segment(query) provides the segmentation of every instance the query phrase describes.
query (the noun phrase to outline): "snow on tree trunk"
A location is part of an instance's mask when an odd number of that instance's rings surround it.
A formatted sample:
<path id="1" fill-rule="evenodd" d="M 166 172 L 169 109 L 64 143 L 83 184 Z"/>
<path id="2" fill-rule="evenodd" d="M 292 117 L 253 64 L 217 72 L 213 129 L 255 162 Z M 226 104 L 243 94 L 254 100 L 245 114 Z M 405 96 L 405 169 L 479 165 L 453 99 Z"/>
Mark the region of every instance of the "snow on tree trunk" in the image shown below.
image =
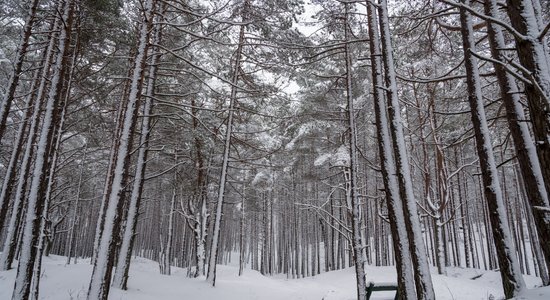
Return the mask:
<path id="1" fill-rule="evenodd" d="M 506 69 L 501 65 L 495 62 L 494 66 L 501 91 L 501 95 L 506 107 L 507 118 L 509 126 L 513 139 L 523 181 L 526 187 L 525 191 L 530 206 L 549 207 L 548 191 L 546 189 L 544 178 L 539 159 L 537 155 L 535 142 L 533 141 L 527 124 L 523 122 L 526 118 L 520 100 L 519 89 L 512 75 L 506 72 Z M 540 245 L 546 261 L 546 267 L 550 271 L 550 243 L 546 242 L 550 239 L 550 218 L 546 216 L 546 212 L 536 209 L 532 209 L 534 219 L 540 239 Z M 500 49 L 506 49 L 504 37 L 500 27 L 489 22 L 487 28 L 492 57 L 501 61 L 505 61 L 505 55 Z M 484 2 L 485 12 L 488 16 L 498 17 L 498 12 L 497 4 L 495 0 L 490 0 Z"/>
<path id="2" fill-rule="evenodd" d="M 196 277 L 205 275 L 206 249 L 207 223 L 207 217 L 208 219 L 207 210 L 207 202 L 204 195 L 201 201 L 200 212 L 198 216 L 198 220 L 195 225 L 194 232 L 195 232 L 196 254 L 196 260 L 197 262 L 195 274 L 194 276 Z"/>
<path id="3" fill-rule="evenodd" d="M 93 266 L 97 257 L 97 253 L 99 245 L 100 238 L 102 234 L 105 222 L 105 217 L 107 205 L 112 188 L 114 166 L 115 160 L 117 156 L 118 146 L 120 142 L 120 135 L 122 127 L 120 124 L 123 123 L 123 119 L 127 108 L 125 101 L 120 101 L 117 112 L 116 123 L 116 128 L 113 136 L 114 140 L 110 149 L 109 164 L 107 170 L 101 202 L 97 219 L 92 256 L 90 262 Z M 124 97 L 127 97 L 128 89 L 132 81 L 126 80 L 124 91 Z M 129 68 L 128 73 L 128 78 L 132 77 L 132 68 Z"/>
<path id="4" fill-rule="evenodd" d="M 37 93 L 30 96 L 39 99 L 38 103 L 32 109 L 32 115 L 30 118 L 31 124 L 27 135 L 27 139 L 18 177 L 18 181 L 13 202 L 12 213 L 8 224 L 0 257 L 0 270 L 6 270 L 10 269 L 15 255 L 16 244 L 17 240 L 17 229 L 19 226 L 20 219 L 24 204 L 25 189 L 34 151 L 34 145 L 36 140 L 38 127 L 40 124 L 40 108 L 43 104 L 44 99 L 43 94 L 46 82 L 42 79 Z M 47 52 L 52 50 L 55 45 L 55 39 L 51 38 Z M 52 55 L 47 54 L 48 59 L 44 61 L 45 65 L 49 67 Z M 42 69 L 43 75 L 48 73 L 47 68 Z"/>
<path id="5" fill-rule="evenodd" d="M 14 144 L 15 146 L 11 154 L 8 166 L 6 170 L 0 194 L 0 232 L 4 225 L 8 209 L 8 205 L 13 189 L 13 184 L 16 177 L 17 166 L 24 142 L 25 133 L 31 120 L 31 117 L 33 113 L 33 108 L 35 100 L 36 100 L 35 93 L 33 93 L 26 98 L 25 106 L 25 114 L 22 121 L 19 126 Z M 31 90 L 34 90 L 34 84 L 38 82 L 38 78 L 34 78 Z M 35 73 L 39 75 L 39 72 Z"/>
<path id="6" fill-rule="evenodd" d="M 222 213 L 223 204 L 226 184 L 229 159 L 231 144 L 231 139 L 235 104 L 237 96 L 237 86 L 239 79 L 239 74 L 241 66 L 245 29 L 246 25 L 242 24 L 240 28 L 238 45 L 236 51 L 235 63 L 233 67 L 232 83 L 231 87 L 230 102 L 228 110 L 228 114 L 224 144 L 224 151 L 219 184 L 218 197 L 216 204 L 215 218 L 212 233 L 212 240 L 210 250 L 209 262 L 207 276 L 206 280 L 213 286 L 215 286 L 216 273 L 216 269 Z M 242 20 L 245 24 L 246 19 L 245 14 L 246 14 L 250 4 L 250 0 L 245 0 L 243 5 Z"/>
<path id="7" fill-rule="evenodd" d="M 471 16 L 465 9 L 461 7 L 460 16 L 462 37 L 465 60 L 466 78 L 468 89 L 468 100 L 469 100 L 477 150 L 479 158 L 485 197 L 489 211 L 489 218 L 493 232 L 493 236 L 503 283 L 504 293 L 507 298 L 513 297 L 526 287 L 521 273 L 513 244 L 506 214 L 505 207 L 492 147 L 490 135 L 485 113 L 477 60 L 472 53 L 476 51 Z M 470 4 L 469 0 L 461 1 L 466 5 Z"/>
<path id="8" fill-rule="evenodd" d="M 33 80 L 33 84 L 30 90 L 33 91 L 38 87 L 38 92 L 30 94 L 27 98 L 27 102 L 24 107 L 27 107 L 23 122 L 20 125 L 17 135 L 17 140 L 14 144 L 16 145 L 12 152 L 9 164 L 4 177 L 1 194 L 0 195 L 0 220 L 5 220 L 8 209 L 10 196 L 11 196 L 13 182 L 16 177 L 17 165 L 21 149 L 25 140 L 24 137 L 25 132 L 30 119 L 31 123 L 39 117 L 39 112 L 34 114 L 33 104 L 38 100 L 39 101 L 38 106 L 41 107 L 43 103 L 44 94 L 46 85 L 46 81 L 41 79 L 48 77 L 49 71 L 49 67 L 52 62 L 54 51 L 52 50 L 55 45 L 55 39 L 51 37 L 54 36 L 53 30 L 57 22 L 54 21 L 50 23 L 48 30 L 50 32 L 48 45 L 43 53 L 42 58 L 43 65 L 48 66 L 37 70 Z M 30 132 L 36 132 L 36 129 L 30 129 L 27 136 L 32 136 Z M 5 221 L 0 221 L 0 231 L 4 225 Z"/>
<path id="9" fill-rule="evenodd" d="M 36 12 L 39 0 L 32 0 L 30 4 L 29 14 L 26 21 L 22 35 L 22 39 L 18 48 L 15 60 L 14 68 L 7 86 L 7 91 L 0 103 L 0 141 L 2 141 L 4 135 L 7 119 L 16 90 L 21 76 L 28 46 L 36 16 Z M 7 204 L 2 203 L 0 198 L 0 208 Z M 0 220 L 4 219 L 5 215 L 0 214 Z"/>
<path id="10" fill-rule="evenodd" d="M 104 228 L 107 205 L 112 188 L 114 165 L 117 154 L 120 137 L 121 127 L 120 125 L 123 121 L 126 110 L 126 106 L 124 101 L 120 101 L 117 112 L 116 125 L 117 126 L 113 136 L 114 140 L 111 146 L 109 159 L 109 163 L 103 189 L 102 198 L 97 219 L 92 255 L 90 262 L 93 266 L 96 260 L 99 246 L 99 242 Z M 129 68 L 128 77 L 131 77 L 131 68 Z M 125 86 L 125 97 L 127 92 Z"/>
<path id="11" fill-rule="evenodd" d="M 174 223 L 174 213 L 176 194 L 176 190 L 174 189 L 170 204 L 169 217 L 168 226 L 167 239 L 165 251 L 164 256 L 164 260 L 161 262 L 163 265 L 161 274 L 165 275 L 171 275 L 171 268 L 170 264 L 172 252 L 173 229 Z"/>
<path id="12" fill-rule="evenodd" d="M 157 70 L 157 65 L 159 60 L 159 56 L 157 47 L 152 47 L 152 57 L 149 69 L 145 102 L 143 112 L 141 128 L 140 145 L 136 162 L 136 169 L 130 199 L 127 210 L 126 225 L 123 232 L 121 244 L 118 255 L 117 263 L 112 285 L 117 288 L 126 290 L 130 265 L 131 256 L 135 238 L 139 211 L 145 179 L 145 173 L 147 158 L 147 151 L 151 127 L 151 115 Z M 155 26 L 153 44 L 160 44 L 160 26 Z"/>
<path id="13" fill-rule="evenodd" d="M 210 166 L 205 166 L 203 150 L 203 142 L 199 132 L 197 131 L 199 127 L 198 110 L 194 97 L 191 100 L 191 113 L 193 117 L 192 124 L 193 123 L 195 151 L 196 155 L 197 177 L 195 191 L 192 201 L 188 201 L 188 207 L 191 217 L 186 220 L 194 234 L 196 268 L 193 277 L 205 276 L 206 251 L 206 241 L 208 226 L 208 222 L 207 179 L 207 173 Z"/>
<path id="14" fill-rule="evenodd" d="M 243 183 L 241 193 L 242 199 L 241 197 L 240 213 L 239 246 L 239 267 L 238 276 L 242 276 L 244 272 L 245 263 L 245 190 L 244 185 Z"/>
<path id="15" fill-rule="evenodd" d="M 403 126 L 400 111 L 400 104 L 398 99 L 396 77 L 394 66 L 393 53 L 389 23 L 389 19 L 386 0 L 380 0 L 380 13 L 379 17 L 380 23 L 382 47 L 382 54 L 385 66 L 386 74 L 386 79 L 388 87 L 387 92 L 390 127 L 392 135 L 398 180 L 400 193 L 403 203 L 405 223 L 409 239 L 409 243 L 414 270 L 417 295 L 417 299 L 435 299 L 432 281 L 423 240 L 412 183 L 403 131 Z"/>
<path id="16" fill-rule="evenodd" d="M 373 89 L 376 122 L 379 152 L 387 206 L 390 222 L 390 227 L 392 235 L 393 247 L 395 254 L 398 284 L 403 297 L 406 299 L 416 299 L 416 295 L 409 244 L 405 223 L 403 215 L 404 213 L 397 182 L 395 162 L 393 158 L 392 149 L 392 145 L 387 115 L 387 106 L 383 89 L 382 64 L 382 57 L 380 51 L 380 40 L 377 19 L 376 6 L 371 1 L 367 1 L 367 5 L 369 28 L 370 56 L 372 73 Z"/>
<path id="17" fill-rule="evenodd" d="M 535 9 L 540 4 L 538 0 L 507 0 L 507 12 L 512 25 L 521 36 L 515 35 L 516 45 L 519 59 L 522 65 L 528 72 L 523 76 L 532 81 L 531 85 L 526 83 L 524 87 L 530 112 L 531 121 L 533 125 L 533 131 L 535 136 L 537 153 L 538 154 L 547 192 L 550 192 L 550 56 L 545 46 Z M 550 215 L 546 217 L 550 219 Z"/>
<path id="18" fill-rule="evenodd" d="M 438 214 L 434 220 L 434 231 L 436 251 L 436 258 L 437 262 L 438 274 L 446 275 L 445 253 L 443 231 L 444 230 L 443 225 L 441 221 L 441 218 Z"/>
<path id="19" fill-rule="evenodd" d="M 60 94 L 63 82 L 65 68 L 67 64 L 68 52 L 70 41 L 70 34 L 72 29 L 73 15 L 75 4 L 69 0 L 62 5 L 63 12 L 62 16 L 63 24 L 59 35 L 58 48 L 60 51 L 53 66 L 53 73 L 51 79 L 49 92 L 47 96 L 45 109 L 42 124 L 42 130 L 39 137 L 36 152 L 36 156 L 27 203 L 27 209 L 24 224 L 23 234 L 21 242 L 19 262 L 12 299 L 28 299 L 30 292 L 30 283 L 36 258 L 38 241 L 40 234 L 40 222 L 43 215 L 44 203 L 44 196 L 47 188 L 49 168 L 48 164 L 51 153 L 50 148 L 56 126 L 57 126 L 60 101 Z"/>
<path id="20" fill-rule="evenodd" d="M 359 199 L 357 190 L 358 186 L 357 179 L 358 170 L 357 165 L 358 154 L 357 153 L 357 137 L 355 120 L 354 101 L 352 93 L 352 62 L 349 44 L 351 37 L 349 22 L 349 4 L 344 4 L 345 8 L 344 26 L 345 38 L 344 50 L 345 58 L 346 82 L 346 88 L 345 93 L 346 97 L 348 129 L 349 163 L 347 183 L 348 213 L 351 217 L 352 233 L 351 241 L 353 249 L 353 257 L 355 265 L 357 296 L 357 300 L 366 300 L 366 291 L 367 287 L 366 283 L 365 272 L 366 257 L 364 255 L 363 247 L 364 245 L 361 231 L 362 207 Z"/>
<path id="21" fill-rule="evenodd" d="M 97 250 L 97 256 L 94 266 L 88 292 L 87 299 L 91 300 L 102 299 L 107 299 L 109 292 L 112 271 L 115 255 L 116 240 L 120 226 L 120 218 L 119 213 L 122 203 L 121 199 L 124 192 L 124 180 L 126 167 L 128 163 L 130 150 L 130 136 L 136 122 L 136 112 L 138 108 L 138 102 L 141 95 L 142 83 L 145 69 L 145 65 L 149 43 L 149 33 L 152 27 L 155 0 L 147 0 L 144 4 L 139 32 L 137 50 L 133 67 L 129 92 L 126 99 L 122 100 L 126 104 L 124 117 L 121 126 L 120 134 L 117 146 L 115 150 L 116 156 L 113 165 L 112 182 L 107 203 L 106 204 L 105 219 Z"/>
<path id="22" fill-rule="evenodd" d="M 37 254 L 35 260 L 32 279 L 31 300 L 39 300 L 39 288 L 41 276 L 42 258 L 44 252 L 46 235 L 46 224 L 49 217 L 49 209 L 52 198 L 52 190 L 54 185 L 54 181 L 58 158 L 58 152 L 61 143 L 63 132 L 63 128 L 65 121 L 66 106 L 70 92 L 70 85 L 71 77 L 69 77 L 69 85 L 66 89 L 66 97 L 64 102 L 65 104 L 62 110 L 54 141 L 52 142 L 53 146 L 51 152 L 53 153 L 49 159 L 49 176 L 46 191 L 44 197 L 44 210 L 40 221 L 39 230 L 39 235 L 37 249 Z"/>

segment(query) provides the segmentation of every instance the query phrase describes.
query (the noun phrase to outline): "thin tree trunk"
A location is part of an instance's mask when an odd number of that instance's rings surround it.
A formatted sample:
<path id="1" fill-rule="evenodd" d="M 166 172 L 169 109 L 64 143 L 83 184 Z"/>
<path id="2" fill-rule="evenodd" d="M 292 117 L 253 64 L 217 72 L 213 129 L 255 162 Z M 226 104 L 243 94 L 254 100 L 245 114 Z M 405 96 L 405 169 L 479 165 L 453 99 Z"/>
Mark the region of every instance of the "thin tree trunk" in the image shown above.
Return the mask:
<path id="1" fill-rule="evenodd" d="M 82 183 L 84 167 L 84 163 L 86 159 L 87 149 L 87 144 L 85 144 L 83 156 L 81 162 L 77 189 L 75 202 L 74 206 L 74 212 L 69 229 L 69 238 L 67 254 L 67 260 L 66 265 L 70 264 L 73 252 L 74 244 L 76 222 L 78 215 L 78 209 L 80 198 L 82 187 Z M 75 265 L 76 263 L 76 253 L 75 255 Z"/>
<path id="2" fill-rule="evenodd" d="M 349 195 L 348 212 L 351 219 L 353 258 L 355 264 L 355 268 L 357 295 L 357 300 L 366 300 L 366 287 L 365 269 L 366 260 L 363 249 L 364 243 L 362 238 L 361 221 L 362 217 L 361 212 L 361 204 L 359 200 L 357 176 L 358 170 L 357 161 L 358 157 L 357 150 L 357 137 L 355 119 L 355 113 L 353 104 L 352 85 L 352 63 L 349 45 L 350 36 L 349 11 L 349 4 L 345 4 L 345 31 L 345 43 L 344 47 L 346 78 L 346 89 L 348 132 L 349 153 L 350 157 L 349 166 L 348 191 Z"/>
<path id="3" fill-rule="evenodd" d="M 239 75 L 242 57 L 243 47 L 245 40 L 245 32 L 246 24 L 240 25 L 239 39 L 236 54 L 235 63 L 233 67 L 232 83 L 231 88 L 230 102 L 228 110 L 228 115 L 224 143 L 224 151 L 219 184 L 218 198 L 216 204 L 215 216 L 212 233 L 212 240 L 210 249 L 208 271 L 206 280 L 213 286 L 215 286 L 216 274 L 216 266 L 218 254 L 219 238 L 221 226 L 222 211 L 226 185 L 231 142 L 231 138 L 233 127 L 233 121 L 236 98 L 237 98 L 237 86 L 239 79 Z M 244 24 L 246 20 L 245 16 L 250 5 L 250 0 L 245 0 L 243 6 L 242 19 Z"/>
<path id="4" fill-rule="evenodd" d="M 30 3 L 29 14 L 25 23 L 22 35 L 22 39 L 19 45 L 15 61 L 14 68 L 7 86 L 7 91 L 0 103 L 0 142 L 3 139 L 5 131 L 7 118 L 11 107 L 20 78 L 23 73 L 23 65 L 29 44 L 29 42 L 36 17 L 36 13 L 39 0 L 32 0 Z M 7 207 L 7 199 L 0 199 L 0 220 L 4 220 Z"/>

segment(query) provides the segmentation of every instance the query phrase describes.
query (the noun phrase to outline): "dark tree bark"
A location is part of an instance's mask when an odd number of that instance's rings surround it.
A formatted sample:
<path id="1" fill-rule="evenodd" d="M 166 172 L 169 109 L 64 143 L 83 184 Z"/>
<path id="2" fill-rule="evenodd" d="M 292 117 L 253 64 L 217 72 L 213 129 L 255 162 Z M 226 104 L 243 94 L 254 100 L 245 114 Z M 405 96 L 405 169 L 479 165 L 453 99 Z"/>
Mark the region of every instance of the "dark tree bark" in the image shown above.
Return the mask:
<path id="1" fill-rule="evenodd" d="M 61 94 L 64 76 L 69 59 L 70 39 L 74 17 L 75 3 L 70 0 L 63 2 L 61 8 L 63 12 L 58 45 L 59 52 L 54 63 L 50 89 L 47 96 L 41 132 L 39 136 L 35 162 L 27 203 L 27 210 L 24 222 L 24 229 L 21 244 L 21 249 L 18 267 L 12 299 L 28 299 L 30 293 L 31 281 L 37 253 L 37 246 L 40 235 L 40 223 L 43 216 L 46 191 L 49 176 L 51 151 L 55 133 L 58 129 L 60 108 L 62 106 Z"/>
<path id="2" fill-rule="evenodd" d="M 18 48 L 13 71 L 8 85 L 7 92 L 0 103 L 0 143 L 2 140 L 5 132 L 6 122 L 15 94 L 22 72 L 23 65 L 29 44 L 29 42 L 36 17 L 36 13 L 39 0 L 32 0 L 30 4 L 30 10 L 23 30 L 22 39 Z M 5 204 L 0 201 L 0 208 L 8 204 Z M 4 216 L 0 214 L 0 220 L 4 220 Z"/>
<path id="3" fill-rule="evenodd" d="M 461 8 L 460 13 L 462 40 L 465 58 L 466 78 L 468 89 L 468 99 L 471 110 L 471 116 L 482 175 L 483 189 L 489 213 L 489 218 L 493 232 L 493 238 L 497 253 L 505 296 L 511 298 L 518 294 L 525 286 L 518 263 L 506 216 L 506 211 L 493 152 L 490 135 L 487 123 L 483 101 L 477 60 L 472 54 L 475 50 L 475 46 L 471 16 L 465 9 Z M 470 5 L 470 0 L 462 0 L 463 5 Z"/>
<path id="4" fill-rule="evenodd" d="M 370 1 L 366 2 L 369 21 L 369 33 L 370 53 L 375 113 L 379 151 L 386 202 L 389 215 L 391 233 L 396 262 L 396 266 L 398 277 L 398 283 L 401 294 L 405 299 L 417 299 L 413 275 L 411 266 L 412 264 L 408 238 L 405 228 L 405 224 L 403 216 L 403 207 L 399 193 L 395 165 L 392 152 L 392 145 L 387 114 L 387 105 L 382 87 L 384 84 L 382 70 L 383 64 L 380 49 L 380 41 L 377 20 L 376 6 Z"/>
<path id="5" fill-rule="evenodd" d="M 544 46 L 544 38 L 537 35 L 542 34 L 541 30 L 538 25 L 537 18 L 533 4 L 535 0 L 507 0 L 507 12 L 512 25 L 521 36 L 515 34 L 516 47 L 521 65 L 530 73 L 522 75 L 532 82 L 524 83 L 525 93 L 527 100 L 536 143 L 536 148 L 544 178 L 547 193 L 550 193 L 550 54 L 547 53 L 548 49 Z M 541 212 L 536 213 L 537 215 L 541 215 Z M 492 25 L 496 28 L 499 25 Z"/>
<path id="6" fill-rule="evenodd" d="M 535 143 L 532 139 L 527 125 L 524 121 L 526 120 L 520 101 L 519 90 L 515 81 L 512 75 L 506 72 L 505 67 L 495 62 L 494 66 L 501 92 L 502 98 L 506 107 L 507 118 L 510 130 L 512 135 L 520 169 L 523 180 L 528 201 L 531 207 L 539 236 L 540 245 L 544 254 L 547 269 L 550 270 L 550 220 L 547 216 L 548 212 L 540 209 L 549 206 L 548 192 L 545 185 L 543 173 L 548 173 L 550 170 L 543 170 L 545 166 L 541 166 L 537 152 Z M 505 55 L 501 49 L 505 49 L 506 47 L 503 35 L 499 26 L 489 22 L 487 28 L 492 57 L 501 61 L 505 61 Z M 485 9 L 485 13 L 490 16 L 497 17 L 498 8 L 495 0 L 488 0 L 484 2 Z M 526 88 L 526 93 L 530 93 L 528 88 Z M 537 119 L 537 115 L 531 116 Z M 541 155 L 545 151 L 539 151 Z"/>

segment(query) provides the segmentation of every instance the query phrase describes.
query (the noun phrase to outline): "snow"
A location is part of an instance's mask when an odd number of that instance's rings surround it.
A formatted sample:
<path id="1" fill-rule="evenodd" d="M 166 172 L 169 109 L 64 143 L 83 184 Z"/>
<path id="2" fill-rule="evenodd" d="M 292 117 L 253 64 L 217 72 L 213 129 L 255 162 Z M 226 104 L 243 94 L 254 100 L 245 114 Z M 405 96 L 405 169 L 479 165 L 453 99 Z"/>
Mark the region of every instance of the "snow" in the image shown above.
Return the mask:
<path id="1" fill-rule="evenodd" d="M 348 300 L 356 298 L 355 275 L 353 268 L 329 272 L 313 277 L 298 279 L 287 279 L 285 275 L 270 277 L 262 276 L 259 272 L 247 269 L 241 277 L 238 276 L 238 265 L 218 265 L 216 287 L 212 287 L 202 278 L 188 278 L 186 269 L 173 267 L 171 276 L 160 275 L 157 262 L 138 257 L 133 259 L 131 264 L 128 292 L 112 288 L 109 298 L 118 300 L 185 299 L 205 300 L 209 299 L 240 300 L 277 300 L 281 299 L 290 300 Z M 43 259 L 43 274 L 41 280 L 41 300 L 85 299 L 92 268 L 88 260 L 79 260 L 79 264 L 65 265 L 66 258 L 61 256 L 50 256 Z M 490 299 L 491 295 L 496 299 L 501 299 L 503 295 L 498 272 L 459 268 L 448 268 L 448 276 L 433 275 L 434 289 L 438 300 L 455 299 Z M 395 267 L 382 267 L 366 266 L 367 281 L 380 282 L 395 282 Z M 0 299 L 10 299 L 16 270 L 0 271 Z M 524 291 L 515 299 L 550 299 L 550 287 Z M 393 299 L 393 292 L 376 292 L 371 299 Z M 532 276 L 525 276 L 528 287 L 532 288 L 540 283 L 540 279 Z M 238 264 L 238 259 L 234 259 L 235 264 Z"/>
<path id="2" fill-rule="evenodd" d="M 545 287 L 534 289 L 527 290 L 520 293 L 517 297 L 516 297 L 512 299 L 523 300 L 547 300 L 550 296 L 550 286 L 546 286 L 548 287 Z"/>

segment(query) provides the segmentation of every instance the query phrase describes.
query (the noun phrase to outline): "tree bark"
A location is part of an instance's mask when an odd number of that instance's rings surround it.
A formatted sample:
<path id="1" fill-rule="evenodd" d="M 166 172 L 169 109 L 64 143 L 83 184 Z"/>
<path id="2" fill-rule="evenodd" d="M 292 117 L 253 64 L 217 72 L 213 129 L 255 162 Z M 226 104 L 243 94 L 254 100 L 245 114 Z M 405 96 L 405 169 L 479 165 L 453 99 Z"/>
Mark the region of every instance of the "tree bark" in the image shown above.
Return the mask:
<path id="1" fill-rule="evenodd" d="M 472 54 L 475 50 L 475 45 L 471 17 L 465 9 L 461 7 L 460 14 L 462 39 L 465 59 L 466 77 L 468 89 L 468 99 L 470 106 L 473 126 L 482 175 L 483 189 L 489 213 L 489 218 L 493 232 L 493 236 L 498 258 L 505 296 L 509 298 L 516 296 L 525 286 L 514 249 L 506 216 L 505 207 L 492 147 L 489 129 L 487 123 L 483 101 L 477 60 Z M 470 0 L 461 0 L 466 5 L 470 5 Z"/>
<path id="2" fill-rule="evenodd" d="M 382 50 L 382 54 L 385 66 L 390 127 L 393 143 L 400 194 L 403 203 L 405 224 L 410 244 L 410 249 L 414 270 L 415 282 L 417 294 L 417 299 L 421 299 L 434 300 L 435 296 L 428 263 L 419 220 L 409 167 L 408 156 L 404 138 L 400 107 L 397 91 L 396 75 L 395 73 L 387 4 L 387 0 L 380 0 L 380 13 L 379 17 L 381 32 Z"/>
<path id="3" fill-rule="evenodd" d="M 495 63 L 494 66 L 501 92 L 501 96 L 504 102 L 506 109 L 506 114 L 510 130 L 512 135 L 520 169 L 524 184 L 528 202 L 529 202 L 540 239 L 540 245 L 545 257 L 547 270 L 550 270 L 550 243 L 546 242 L 550 239 L 550 219 L 546 216 L 549 213 L 535 207 L 549 207 L 548 192 L 545 185 L 543 173 L 549 170 L 544 171 L 540 163 L 535 144 L 531 137 L 528 126 L 525 122 L 526 118 L 520 102 L 519 89 L 512 75 L 508 73 L 502 65 Z M 505 61 L 505 56 L 501 49 L 505 49 L 506 47 L 503 35 L 499 26 L 489 22 L 487 28 L 492 57 L 501 61 Z M 496 0 L 487 0 L 484 4 L 486 14 L 493 17 L 498 17 L 498 10 Z"/>
<path id="4" fill-rule="evenodd" d="M 40 223 L 43 213 L 46 189 L 49 176 L 50 163 L 49 159 L 51 146 L 56 127 L 59 121 L 58 117 L 60 104 L 60 94 L 62 89 L 64 74 L 68 60 L 68 55 L 75 3 L 69 0 L 62 5 L 63 13 L 62 17 L 63 23 L 60 29 L 60 34 L 57 48 L 61 50 L 57 55 L 53 70 L 50 89 L 47 97 L 42 126 L 42 130 L 40 134 L 36 151 L 36 157 L 28 199 L 27 212 L 24 221 L 25 225 L 21 245 L 21 249 L 18 267 L 12 299 L 28 299 L 30 292 L 30 282 L 32 278 L 37 251 L 37 245 L 40 234 Z"/>
<path id="5" fill-rule="evenodd" d="M 0 141 L 2 141 L 5 132 L 6 122 L 15 94 L 22 72 L 23 65 L 27 51 L 28 46 L 36 16 L 37 7 L 39 0 L 32 0 L 30 4 L 29 14 L 25 23 L 22 35 L 22 39 L 18 48 L 16 56 L 14 68 L 7 86 L 7 91 L 0 103 Z M 3 203 L 0 198 L 0 208 L 7 204 Z M 0 220 L 4 220 L 4 215 L 0 214 Z"/>
<path id="6" fill-rule="evenodd" d="M 155 0 L 147 0 L 144 4 L 139 31 L 137 50 L 133 68 L 130 87 L 128 97 L 122 101 L 126 104 L 123 122 L 120 125 L 121 127 L 119 139 L 115 151 L 116 157 L 112 166 L 112 184 L 106 205 L 105 217 L 105 221 L 98 245 L 97 252 L 97 258 L 95 262 L 88 292 L 87 299 L 92 300 L 107 299 L 111 281 L 112 270 L 115 258 L 116 239 L 120 229 L 120 213 L 123 201 L 125 174 L 129 161 L 131 133 L 135 127 L 137 114 L 136 113 L 141 95 L 142 84 L 145 70 L 145 66 L 149 44 L 149 34 L 152 29 Z"/>
<path id="7" fill-rule="evenodd" d="M 530 74 L 523 74 L 532 83 L 525 83 L 524 86 L 530 113 L 531 121 L 536 143 L 536 148 L 544 178 L 546 190 L 550 194 L 550 57 L 544 44 L 544 38 L 538 38 L 541 31 L 536 14 L 535 7 L 540 5 L 539 0 L 507 0 L 507 12 L 512 25 L 522 36 L 514 36 L 519 59 L 522 65 Z"/>
<path id="8" fill-rule="evenodd" d="M 231 88 L 230 102 L 228 110 L 228 115 L 224 143 L 224 150 L 217 201 L 215 215 L 214 224 L 212 232 L 212 241 L 210 251 L 208 270 L 206 280 L 213 286 L 215 286 L 216 272 L 216 265 L 217 261 L 222 212 L 223 202 L 224 200 L 230 151 L 234 112 L 237 95 L 237 85 L 239 81 L 239 74 L 241 66 L 243 47 L 245 40 L 245 31 L 246 25 L 242 24 L 240 28 L 238 45 L 236 51 L 235 63 L 233 67 L 232 83 Z M 250 6 L 250 0 L 245 0 L 243 5 L 242 20 L 245 24 L 246 18 L 246 13 Z"/>

